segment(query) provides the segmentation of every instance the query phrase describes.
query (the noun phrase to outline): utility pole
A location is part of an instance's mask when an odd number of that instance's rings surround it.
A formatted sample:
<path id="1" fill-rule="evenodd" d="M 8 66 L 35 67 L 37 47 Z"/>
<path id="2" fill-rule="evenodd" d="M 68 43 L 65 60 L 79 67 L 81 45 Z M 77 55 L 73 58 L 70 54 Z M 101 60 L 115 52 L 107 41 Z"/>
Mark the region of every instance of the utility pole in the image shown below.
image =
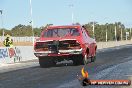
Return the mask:
<path id="1" fill-rule="evenodd" d="M 131 34 L 132 30 L 130 27 L 130 38 L 132 41 L 132 32 Z"/>
<path id="2" fill-rule="evenodd" d="M 129 32 L 126 31 L 126 40 L 128 40 Z"/>
<path id="3" fill-rule="evenodd" d="M 31 22 L 30 20 L 32 31 L 32 37 L 33 47 L 34 45 L 34 35 L 33 26 L 33 22 L 32 9 L 32 1 L 30 0 L 30 10 Z"/>
<path id="4" fill-rule="evenodd" d="M 95 22 L 93 20 L 93 37 L 95 37 L 95 33 L 94 35 L 95 29 Z"/>
<path id="5" fill-rule="evenodd" d="M 74 6 L 72 3 L 71 5 L 69 5 L 71 9 L 71 15 L 72 25 L 74 22 L 74 14 L 73 10 Z"/>
<path id="6" fill-rule="evenodd" d="M 2 34 L 3 39 L 4 39 L 4 35 L 3 22 L 3 10 L 0 10 L 1 18 L 1 22 Z"/>
<path id="7" fill-rule="evenodd" d="M 120 27 L 121 29 L 121 42 L 123 40 L 122 35 L 122 27 Z"/>
<path id="8" fill-rule="evenodd" d="M 108 31 L 107 27 L 107 23 L 106 25 L 106 43 L 108 41 L 107 36 L 107 29 Z"/>
<path id="9" fill-rule="evenodd" d="M 115 39 L 117 42 L 117 30 L 115 25 Z"/>

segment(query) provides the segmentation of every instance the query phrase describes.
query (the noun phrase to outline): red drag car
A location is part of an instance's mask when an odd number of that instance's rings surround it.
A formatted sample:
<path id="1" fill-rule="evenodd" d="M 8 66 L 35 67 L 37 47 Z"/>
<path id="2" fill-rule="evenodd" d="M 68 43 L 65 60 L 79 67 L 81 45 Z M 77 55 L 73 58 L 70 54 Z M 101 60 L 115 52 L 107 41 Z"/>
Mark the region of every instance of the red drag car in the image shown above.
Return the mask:
<path id="1" fill-rule="evenodd" d="M 80 25 L 72 25 L 70 26 L 50 26 L 45 30 L 41 33 L 41 37 L 35 42 L 34 48 L 35 52 L 34 53 L 37 58 L 38 56 L 40 66 L 43 67 L 52 66 L 56 64 L 56 62 L 61 61 L 65 59 L 70 60 L 72 60 L 74 65 L 83 65 L 87 64 L 89 58 L 92 61 L 90 62 L 94 62 L 94 61 L 96 57 L 96 51 L 97 47 L 96 42 L 94 39 L 90 38 L 88 31 L 83 27 Z"/>

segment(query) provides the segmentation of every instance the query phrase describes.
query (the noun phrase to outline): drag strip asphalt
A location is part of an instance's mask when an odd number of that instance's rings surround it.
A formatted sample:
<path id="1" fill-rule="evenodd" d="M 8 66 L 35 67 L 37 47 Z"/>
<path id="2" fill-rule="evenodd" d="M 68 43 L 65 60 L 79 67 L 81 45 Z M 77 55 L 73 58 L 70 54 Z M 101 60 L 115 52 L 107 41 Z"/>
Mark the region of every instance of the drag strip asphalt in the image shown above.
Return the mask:
<path id="1" fill-rule="evenodd" d="M 22 65 L 11 68 L 12 67 L 6 67 L 5 69 L 1 69 L 0 67 L 0 88 L 83 88 L 80 84 L 77 78 L 77 75 L 81 75 L 81 68 L 85 66 L 85 70 L 87 70 L 89 74 L 89 78 L 92 79 L 114 79 L 112 78 L 121 79 L 121 78 L 126 79 L 130 77 L 127 77 L 132 75 L 132 70 L 129 68 L 127 67 L 132 66 L 132 64 L 129 62 L 132 62 L 132 45 L 125 45 L 127 46 L 122 46 L 106 49 L 98 50 L 97 54 L 97 58 L 95 62 L 93 63 L 89 63 L 88 65 L 84 66 L 83 65 L 77 66 L 73 66 L 72 63 L 63 63 L 58 65 L 54 67 L 46 68 L 40 68 L 38 63 L 37 60 L 30 62 L 23 63 Z M 100 87 L 94 86 L 90 86 L 85 88 L 102 88 L 104 87 L 102 86 Z M 114 87 L 108 86 L 111 88 L 116 88 Z M 104 86 L 105 88 L 107 88 L 107 86 Z"/>

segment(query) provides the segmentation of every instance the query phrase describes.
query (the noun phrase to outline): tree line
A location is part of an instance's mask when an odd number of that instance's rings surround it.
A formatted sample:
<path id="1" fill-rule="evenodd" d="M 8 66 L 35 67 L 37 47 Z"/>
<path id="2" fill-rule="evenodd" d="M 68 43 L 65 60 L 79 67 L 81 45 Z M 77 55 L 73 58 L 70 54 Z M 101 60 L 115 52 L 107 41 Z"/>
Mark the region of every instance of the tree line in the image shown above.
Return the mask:
<path id="1" fill-rule="evenodd" d="M 131 39 L 132 34 L 131 29 L 132 28 L 125 28 L 124 24 L 123 24 L 120 22 L 110 23 L 100 24 L 96 22 L 90 22 L 86 24 L 84 24 L 84 26 L 88 31 L 91 37 L 93 37 L 97 40 L 95 41 L 106 41 L 106 32 L 107 34 L 107 41 L 111 41 L 115 40 L 119 41 L 119 40 L 123 39 L 124 41 L 126 38 L 126 32 L 130 34 L 128 34 L 128 39 Z M 18 37 L 31 36 L 32 36 L 33 32 L 34 33 L 34 36 L 39 37 L 42 31 L 46 29 L 47 25 L 48 26 L 53 24 L 48 24 L 44 26 L 37 28 L 33 28 L 33 30 L 32 32 L 32 27 L 29 25 L 24 25 L 20 24 L 16 26 L 10 30 L 4 28 L 2 29 L 0 29 L 0 36 L 2 36 L 3 32 L 4 29 L 4 32 L 5 35 L 8 34 L 12 36 Z M 122 38 L 121 37 L 121 31 L 122 33 Z M 116 33 L 116 38 L 115 35 L 115 31 Z M 94 26 L 94 30 L 93 32 L 93 28 Z M 75 23 L 78 24 L 80 23 Z M 116 32 L 115 30 L 116 27 Z"/>

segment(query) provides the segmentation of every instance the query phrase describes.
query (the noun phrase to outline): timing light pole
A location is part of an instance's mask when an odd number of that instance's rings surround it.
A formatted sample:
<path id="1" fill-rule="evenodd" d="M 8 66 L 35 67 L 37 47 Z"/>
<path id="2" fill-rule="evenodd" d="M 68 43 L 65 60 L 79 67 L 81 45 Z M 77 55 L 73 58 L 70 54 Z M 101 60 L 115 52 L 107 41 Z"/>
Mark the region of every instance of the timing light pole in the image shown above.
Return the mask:
<path id="1" fill-rule="evenodd" d="M 31 20 L 30 24 L 31 22 L 32 34 L 32 38 L 33 40 L 32 39 L 33 45 L 34 47 L 34 35 L 33 26 L 33 22 L 32 9 L 32 1 L 30 0 L 30 12 Z"/>

